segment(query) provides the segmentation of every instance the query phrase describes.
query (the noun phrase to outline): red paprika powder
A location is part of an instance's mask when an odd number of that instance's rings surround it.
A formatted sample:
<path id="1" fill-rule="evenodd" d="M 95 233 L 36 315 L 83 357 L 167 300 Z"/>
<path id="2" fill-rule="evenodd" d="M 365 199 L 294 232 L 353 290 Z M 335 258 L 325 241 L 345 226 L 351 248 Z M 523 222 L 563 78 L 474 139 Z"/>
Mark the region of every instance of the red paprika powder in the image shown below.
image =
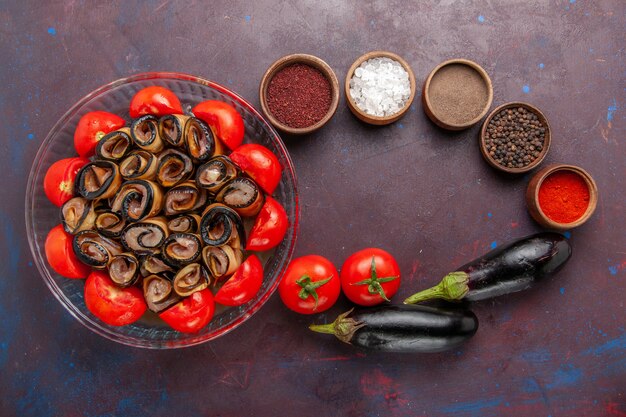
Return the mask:
<path id="1" fill-rule="evenodd" d="M 539 188 L 538 196 L 540 208 L 547 217 L 558 223 L 570 223 L 575 221 L 584 215 L 589 205 L 590 195 L 589 189 L 584 179 L 575 172 L 565 170 L 555 172 L 546 177 Z"/>

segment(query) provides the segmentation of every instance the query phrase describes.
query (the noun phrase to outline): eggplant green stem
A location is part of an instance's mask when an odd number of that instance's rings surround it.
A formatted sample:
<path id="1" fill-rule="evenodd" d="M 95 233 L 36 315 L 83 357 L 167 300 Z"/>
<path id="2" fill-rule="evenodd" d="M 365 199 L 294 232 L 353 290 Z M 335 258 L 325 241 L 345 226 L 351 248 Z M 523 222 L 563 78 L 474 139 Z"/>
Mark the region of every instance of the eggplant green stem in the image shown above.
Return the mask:
<path id="1" fill-rule="evenodd" d="M 352 313 L 353 309 L 352 309 L 338 316 L 334 322 L 327 324 L 320 325 L 312 324 L 309 327 L 310 330 L 320 333 L 331 334 L 335 335 L 340 340 L 349 344 L 356 331 L 366 325 L 365 323 L 356 321 L 352 318 L 348 318 L 347 316 Z"/>
<path id="2" fill-rule="evenodd" d="M 447 274 L 440 283 L 435 286 L 412 295 L 405 300 L 404 301 L 405 304 L 414 304 L 425 301 L 439 298 L 451 301 L 459 301 L 466 295 L 469 290 L 468 284 L 469 280 L 469 276 L 466 272 L 457 271 Z"/>

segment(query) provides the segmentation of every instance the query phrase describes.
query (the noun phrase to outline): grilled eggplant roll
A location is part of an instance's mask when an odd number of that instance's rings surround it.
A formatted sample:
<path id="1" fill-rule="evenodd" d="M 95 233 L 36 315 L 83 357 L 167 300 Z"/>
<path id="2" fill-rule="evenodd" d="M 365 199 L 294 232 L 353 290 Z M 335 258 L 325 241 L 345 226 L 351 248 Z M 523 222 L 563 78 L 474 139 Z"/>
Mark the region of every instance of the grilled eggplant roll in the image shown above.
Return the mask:
<path id="1" fill-rule="evenodd" d="M 157 274 L 171 273 L 175 270 L 173 268 L 164 262 L 158 254 L 151 255 L 146 255 L 141 258 L 140 263 L 140 272 L 142 276 L 146 277 L 150 275 Z"/>
<path id="2" fill-rule="evenodd" d="M 185 146 L 183 134 L 184 128 L 189 116 L 175 114 L 177 115 L 167 115 L 160 118 L 158 124 L 160 136 L 165 143 L 177 147 L 183 147 Z"/>
<path id="3" fill-rule="evenodd" d="M 174 233 L 167 238 L 163 244 L 162 251 L 162 256 L 165 262 L 176 267 L 180 267 L 195 262 L 200 258 L 202 249 L 202 244 L 200 239 L 197 235 L 188 233 Z"/>
<path id="4" fill-rule="evenodd" d="M 124 179 L 131 180 L 141 179 L 152 180 L 156 177 L 158 165 L 158 160 L 157 156 L 150 152 L 143 150 L 135 150 L 127 155 L 122 161 L 119 166 L 121 175 Z"/>
<path id="5" fill-rule="evenodd" d="M 65 231 L 71 234 L 75 234 L 81 231 L 93 229 L 96 216 L 93 200 L 88 200 L 82 197 L 73 197 L 61 206 L 62 221 Z"/>
<path id="6" fill-rule="evenodd" d="M 224 185 L 216 196 L 217 203 L 223 203 L 233 208 L 240 216 L 249 217 L 257 215 L 263 205 L 265 199 L 264 194 L 253 180 L 245 177 L 238 177 L 233 179 Z"/>
<path id="7" fill-rule="evenodd" d="M 210 283 L 210 277 L 205 268 L 200 263 L 191 263 L 177 272 L 174 278 L 173 283 L 174 291 L 183 298 L 203 289 L 208 287 Z"/>
<path id="8" fill-rule="evenodd" d="M 105 199 L 114 196 L 118 191 L 122 183 L 122 178 L 120 174 L 118 166 L 114 162 L 102 160 L 98 160 L 87 164 L 78 172 L 75 181 L 75 186 L 77 194 L 89 200 L 100 199 Z"/>
<path id="9" fill-rule="evenodd" d="M 159 133 L 158 119 L 152 115 L 146 115 L 132 121 L 130 128 L 130 134 L 133 141 L 139 148 L 154 153 L 160 152 L 164 147 L 164 143 Z"/>
<path id="10" fill-rule="evenodd" d="M 123 254 L 113 256 L 108 265 L 109 275 L 112 281 L 118 286 L 124 288 L 135 284 L 139 277 L 140 268 L 138 259 L 131 253 L 121 253 Z"/>
<path id="11" fill-rule="evenodd" d="M 96 269 L 102 269 L 106 268 L 113 256 L 118 255 L 122 253 L 122 246 L 117 242 L 101 235 L 97 232 L 92 230 L 89 230 L 80 232 L 74 236 L 73 243 L 73 251 L 81 262 Z"/>
<path id="12" fill-rule="evenodd" d="M 234 273 L 243 261 L 243 252 L 239 249 L 225 245 L 220 247 L 212 246 L 206 246 L 202 252 L 202 259 L 204 263 L 209 270 L 212 276 L 218 280 L 223 277 L 226 277 Z"/>
<path id="13" fill-rule="evenodd" d="M 112 237 L 117 238 L 121 236 L 123 230 L 126 225 L 126 221 L 124 219 L 120 214 L 110 211 L 103 211 L 98 214 L 94 222 L 96 230 L 102 235 L 108 237 Z"/>
<path id="14" fill-rule="evenodd" d="M 143 279 L 143 288 L 144 296 L 147 305 L 150 310 L 156 313 L 159 313 L 181 300 L 181 297 L 176 294 L 171 281 L 163 277 L 156 275 L 151 275 Z"/>
<path id="15" fill-rule="evenodd" d="M 121 241 L 126 249 L 140 255 L 147 254 L 152 254 L 159 253 L 162 246 L 169 234 L 167 227 L 167 223 L 165 217 L 155 217 L 139 222 L 129 224 L 124 230 L 121 236 Z"/>
<path id="16" fill-rule="evenodd" d="M 195 162 L 203 162 L 216 155 L 223 154 L 223 149 L 221 144 L 212 130 L 206 123 L 194 117 L 189 117 L 185 124 L 183 136 L 184 134 L 185 143 L 188 153 Z"/>
<path id="17" fill-rule="evenodd" d="M 210 246 L 217 246 L 228 245 L 237 248 L 241 247 L 241 243 L 246 241 L 244 225 L 241 218 L 236 211 L 223 204 L 216 203 L 207 207 L 203 213 L 200 224 L 200 234 L 204 243 Z"/>
<path id="18" fill-rule="evenodd" d="M 207 192 L 203 189 L 199 188 L 192 180 L 178 185 L 169 189 L 165 195 L 165 199 L 163 209 L 165 215 L 170 216 L 181 214 L 199 209 L 200 208 L 205 205 L 208 199 Z"/>
<path id="19" fill-rule="evenodd" d="M 173 218 L 168 221 L 168 229 L 173 233 L 197 233 L 199 230 L 199 225 L 201 219 L 199 215 L 195 214 L 184 214 Z"/>
<path id="20" fill-rule="evenodd" d="M 171 187 L 184 181 L 191 177 L 193 172 L 194 166 L 190 158 L 184 153 L 175 149 L 169 149 L 160 154 L 158 161 L 158 165 L 156 179 L 163 187 Z"/>
<path id="21" fill-rule="evenodd" d="M 158 184 L 149 180 L 131 180 L 124 183 L 111 203 L 111 210 L 120 214 L 129 222 L 134 222 L 143 220 L 154 216 L 161 211 L 163 204 L 163 192 Z"/>
<path id="22" fill-rule="evenodd" d="M 212 158 L 197 169 L 196 176 L 196 183 L 201 187 L 213 193 L 217 193 L 224 184 L 238 176 L 240 170 L 227 156 L 219 155 Z"/>
<path id="23" fill-rule="evenodd" d="M 111 132 L 103 137 L 97 144 L 95 150 L 96 159 L 108 160 L 113 161 L 118 161 L 125 157 L 132 149 L 133 145 L 133 141 L 130 135 L 130 130 L 127 126 L 118 130 Z"/>

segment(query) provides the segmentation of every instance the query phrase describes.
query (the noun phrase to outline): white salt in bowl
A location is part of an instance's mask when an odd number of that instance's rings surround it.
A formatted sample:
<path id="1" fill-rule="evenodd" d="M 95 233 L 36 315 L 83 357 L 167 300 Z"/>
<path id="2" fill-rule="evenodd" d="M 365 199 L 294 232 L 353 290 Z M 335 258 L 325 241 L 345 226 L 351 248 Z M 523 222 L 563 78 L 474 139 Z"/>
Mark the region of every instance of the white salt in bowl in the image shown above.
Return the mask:
<path id="1" fill-rule="evenodd" d="M 410 107 L 415 96 L 416 92 L 416 81 L 412 70 L 408 63 L 400 56 L 391 52 L 385 51 L 371 51 L 359 57 L 352 65 L 347 73 L 345 81 L 345 93 L 348 106 L 354 115 L 363 122 L 374 125 L 385 125 L 393 123 L 403 117 Z M 403 107 L 395 113 L 385 116 L 376 116 L 368 113 L 361 109 L 357 104 L 350 93 L 350 82 L 354 75 L 356 70 L 364 62 L 374 58 L 385 58 L 385 57 L 397 62 L 402 66 L 409 76 L 410 94 Z"/>

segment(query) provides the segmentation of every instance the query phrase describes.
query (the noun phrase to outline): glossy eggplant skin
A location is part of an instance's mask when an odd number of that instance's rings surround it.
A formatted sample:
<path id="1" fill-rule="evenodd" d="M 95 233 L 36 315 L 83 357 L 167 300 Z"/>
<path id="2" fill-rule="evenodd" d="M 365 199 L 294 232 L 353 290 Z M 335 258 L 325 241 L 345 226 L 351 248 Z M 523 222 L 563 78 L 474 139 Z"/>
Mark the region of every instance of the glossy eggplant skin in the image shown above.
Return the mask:
<path id="1" fill-rule="evenodd" d="M 389 305 L 371 308 L 355 309 L 345 315 L 340 315 L 335 322 L 329 325 L 311 326 L 311 330 L 335 334 L 340 340 L 361 348 L 374 351 L 422 353 L 440 352 L 456 348 L 475 334 L 478 328 L 478 319 L 470 310 L 446 310 L 423 306 Z"/>
<path id="2" fill-rule="evenodd" d="M 560 270 L 571 256 L 572 250 L 568 240 L 561 234 L 549 232 L 536 234 L 491 251 L 482 257 L 462 266 L 459 270 L 465 272 L 469 275 L 468 286 L 469 290 L 463 299 L 470 301 L 476 301 L 522 290 L 529 288 L 542 279 L 551 275 Z"/>

